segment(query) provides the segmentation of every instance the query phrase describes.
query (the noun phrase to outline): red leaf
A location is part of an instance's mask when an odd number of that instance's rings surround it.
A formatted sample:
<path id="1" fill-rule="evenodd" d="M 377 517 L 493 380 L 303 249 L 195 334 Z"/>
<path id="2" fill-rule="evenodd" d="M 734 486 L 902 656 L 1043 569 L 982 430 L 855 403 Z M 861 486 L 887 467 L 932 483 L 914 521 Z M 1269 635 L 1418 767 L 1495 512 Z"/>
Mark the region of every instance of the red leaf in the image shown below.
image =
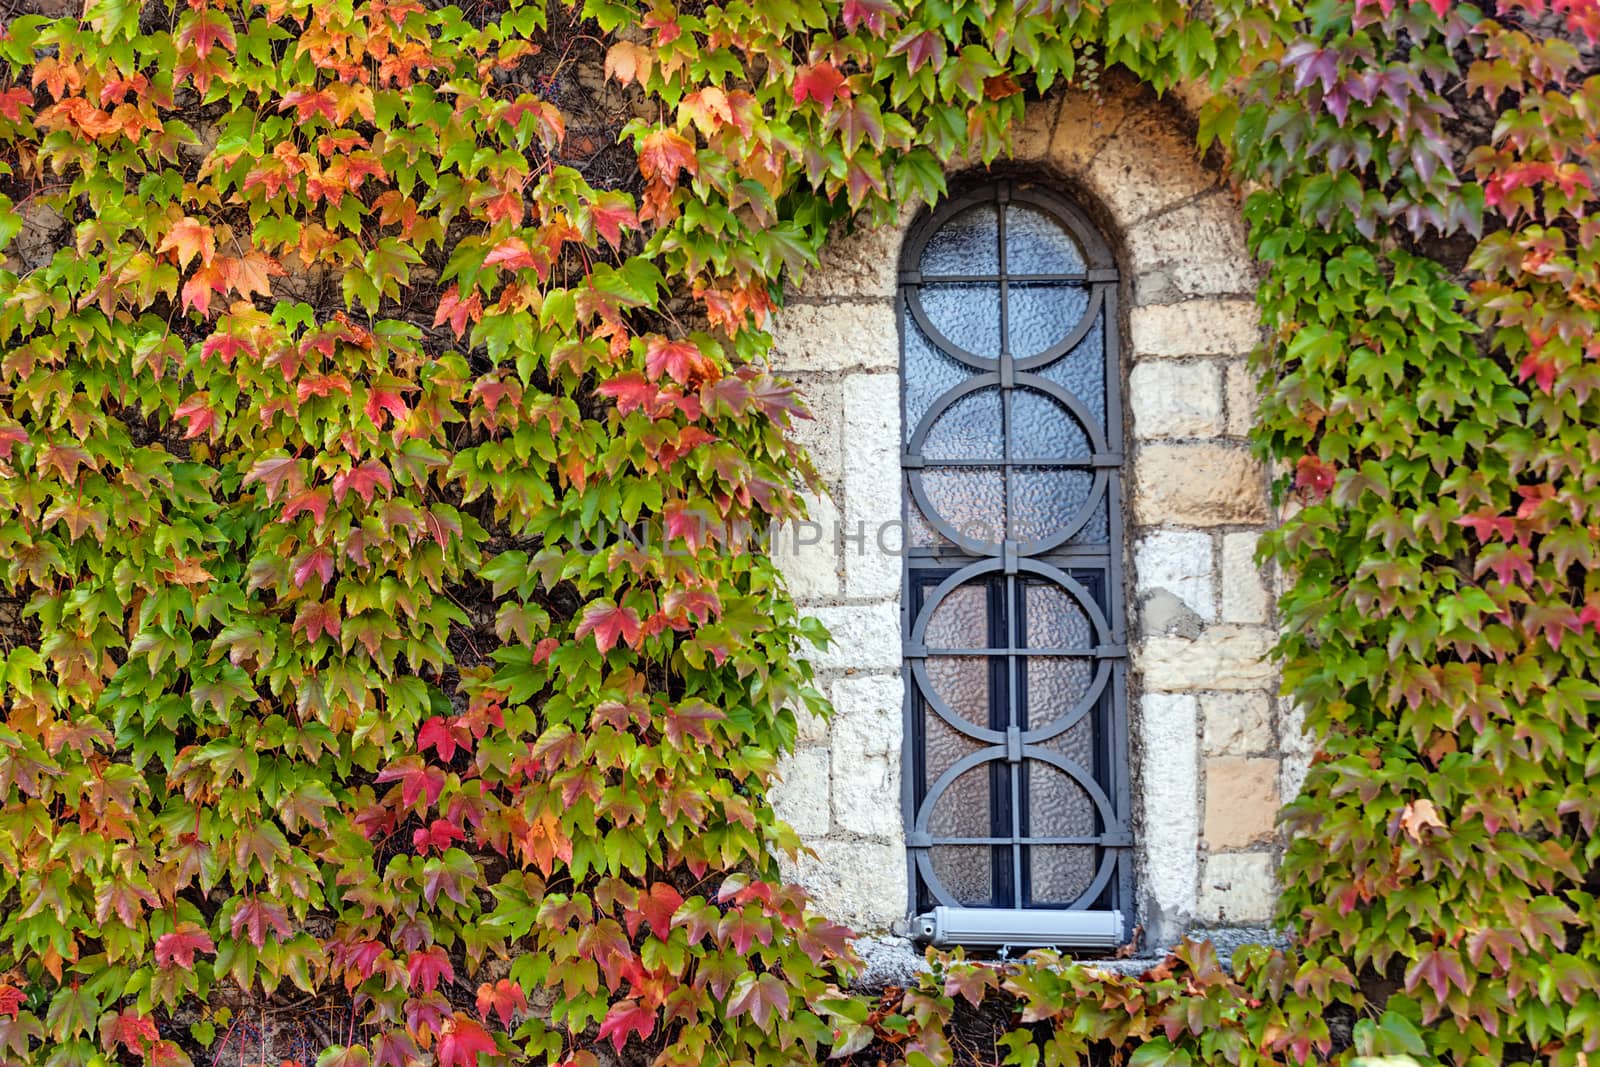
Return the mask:
<path id="1" fill-rule="evenodd" d="M 335 475 L 333 482 L 333 494 L 335 502 L 342 505 L 346 496 L 353 490 L 365 503 L 370 503 L 375 495 L 377 488 L 392 489 L 392 478 L 387 468 L 377 460 L 370 460 L 349 471 Z"/>
<path id="2" fill-rule="evenodd" d="M 676 619 L 684 619 L 691 617 L 703 625 L 721 612 L 721 602 L 715 592 L 703 589 L 673 589 L 664 595 L 662 605 L 663 611 L 670 617 Z"/>
<path id="3" fill-rule="evenodd" d="M 26 999 L 25 994 L 15 986 L 8 984 L 0 984 L 0 1016 L 6 1016 L 15 1019 L 18 1015 L 22 1006 Z"/>
<path id="4" fill-rule="evenodd" d="M 290 632 L 303 630 L 308 643 L 315 642 L 321 634 L 326 634 L 332 638 L 338 637 L 341 626 L 341 619 L 334 604 L 311 602 L 302 605 Z M 322 584 L 327 585 L 327 578 Z M 296 584 L 303 585 L 303 581 Z"/>
<path id="5" fill-rule="evenodd" d="M 508 979 L 501 979 L 492 984 L 486 983 L 481 984 L 477 993 L 477 1006 L 480 1016 L 487 1022 L 491 1011 L 500 1018 L 502 1025 L 509 1026 L 516 1012 L 526 1012 L 528 1007 L 524 992 L 519 984 Z"/>
<path id="6" fill-rule="evenodd" d="M 286 501 L 285 505 L 280 515 L 280 522 L 290 522 L 302 511 L 311 512 L 318 527 L 324 524 L 330 500 L 330 492 L 325 486 L 301 491 Z"/>
<path id="7" fill-rule="evenodd" d="M 453 285 L 442 294 L 433 322 L 436 327 L 448 321 L 454 334 L 458 337 L 462 336 L 469 320 L 474 323 L 480 320 L 483 312 L 481 295 L 476 289 L 465 301 L 460 298 L 458 287 Z"/>
<path id="8" fill-rule="evenodd" d="M 663 941 L 667 939 L 674 914 L 684 901 L 681 895 L 671 884 L 658 882 L 652 885 L 648 893 L 641 896 L 638 906 L 638 911 L 649 924 L 653 933 Z"/>
<path id="9" fill-rule="evenodd" d="M 231 933 L 236 940 L 245 932 L 252 944 L 259 949 L 265 944 L 267 928 L 272 930 L 281 941 L 292 937 L 293 931 L 285 909 L 281 906 L 263 901 L 259 898 L 245 900 L 234 913 L 231 924 Z"/>
<path id="10" fill-rule="evenodd" d="M 647 375 L 654 380 L 658 380 L 665 375 L 686 386 L 694 387 L 703 382 L 716 380 L 721 376 L 715 363 L 695 344 L 689 341 L 672 341 L 656 334 L 647 340 Z"/>
<path id="11" fill-rule="evenodd" d="M 159 1036 L 153 1020 L 134 1011 L 127 1011 L 115 1014 L 108 1013 L 101 1021 L 100 1032 L 102 1047 L 110 1054 L 120 1045 L 143 1055 L 146 1044 L 156 1042 Z"/>
<path id="12" fill-rule="evenodd" d="M 404 421 L 409 415 L 410 411 L 404 400 L 398 392 L 375 388 L 370 393 L 364 409 L 367 416 L 375 425 L 381 428 L 385 424 L 380 415 L 386 413 L 397 422 Z"/>
<path id="13" fill-rule="evenodd" d="M 816 100 L 822 107 L 824 113 L 829 111 L 837 99 L 847 98 L 849 93 L 845 78 L 832 63 L 824 61 L 802 68 L 793 85 L 793 98 L 796 105 L 802 104 L 808 99 Z"/>
<path id="14" fill-rule="evenodd" d="M 633 608 L 619 607 L 607 601 L 599 601 L 586 608 L 581 618 L 575 634 L 578 640 L 593 632 L 598 647 L 604 653 L 617 645 L 619 639 L 631 647 L 637 647 L 640 637 L 640 618 Z"/>
<path id="15" fill-rule="evenodd" d="M 451 847 L 453 843 L 463 839 L 465 835 L 459 827 L 445 819 L 435 819 L 427 829 L 419 829 L 413 832 L 413 846 L 418 854 L 425 855 L 434 850 L 442 852 Z"/>
<path id="16" fill-rule="evenodd" d="M 666 732 L 669 742 L 676 747 L 683 747 L 686 738 L 691 738 L 703 744 L 710 744 L 711 736 L 707 723 L 724 720 L 726 714 L 702 701 L 690 700 L 669 712 L 666 724 Z"/>
<path id="17" fill-rule="evenodd" d="M 471 752 L 473 745 L 472 733 L 456 721 L 436 716 L 424 723 L 417 733 L 417 748 L 419 753 L 433 747 L 442 761 L 448 763 L 453 757 L 458 747 Z"/>
<path id="18" fill-rule="evenodd" d="M 1471 994 L 1473 982 L 1464 969 L 1459 956 L 1455 950 L 1447 948 L 1426 949 L 1405 975 L 1405 990 L 1412 993 L 1425 980 L 1438 1000 L 1443 1001 L 1448 994 L 1451 985 L 1455 985 L 1465 994 Z"/>
<path id="19" fill-rule="evenodd" d="M 26 107 L 33 108 L 35 101 L 33 94 L 26 88 L 18 86 L 0 92 L 0 113 L 13 122 L 19 122 L 21 118 L 21 108 Z"/>
<path id="20" fill-rule="evenodd" d="M 765 1028 L 773 1013 L 787 1019 L 790 1009 L 790 998 L 786 985 L 772 974 L 746 972 L 735 982 L 728 1003 L 728 1011 L 732 1017 L 748 1013 L 757 1026 Z"/>
<path id="21" fill-rule="evenodd" d="M 874 36 L 881 36 L 886 28 L 886 20 L 889 15 L 898 15 L 898 10 L 892 0 L 846 0 L 843 10 L 843 21 L 848 31 L 853 32 L 863 22 Z"/>
<path id="22" fill-rule="evenodd" d="M 480 1024 L 457 1012 L 443 1024 L 438 1050 L 439 1067 L 475 1067 L 479 1054 L 497 1052 L 497 1046 L 493 1038 Z"/>
<path id="23" fill-rule="evenodd" d="M 442 981 L 446 982 L 453 981 L 455 976 L 452 963 L 443 947 L 436 945 L 424 950 L 411 953 L 407 959 L 408 987 L 413 993 L 419 991 L 432 993 Z"/>
<path id="24" fill-rule="evenodd" d="M 624 416 L 637 409 L 645 409 L 653 416 L 651 409 L 655 406 L 658 396 L 658 389 L 642 376 L 635 373 L 628 373 L 620 376 L 599 386 L 596 391 L 600 395 L 616 400 L 618 412 Z"/>
<path id="25" fill-rule="evenodd" d="M 214 943 L 203 927 L 191 922 L 177 924 L 173 932 L 158 937 L 155 947 L 155 958 L 158 966 L 165 968 L 176 964 L 184 970 L 193 969 L 195 952 L 215 953 Z"/>
<path id="26" fill-rule="evenodd" d="M 1297 461 L 1295 485 L 1312 500 L 1320 500 L 1331 491 L 1335 483 L 1336 469 L 1324 463 L 1315 455 L 1304 455 Z"/>
<path id="27" fill-rule="evenodd" d="M 295 90 L 285 95 L 278 108 L 280 112 L 293 108 L 296 110 L 296 117 L 302 123 L 315 114 L 322 114 L 329 123 L 337 124 L 337 114 L 335 101 L 330 92 L 322 91 Z"/>
<path id="28" fill-rule="evenodd" d="M 299 493 L 303 488 L 303 479 L 297 459 L 290 456 L 264 458 L 257 461 L 244 476 L 241 485 L 246 486 L 259 482 L 265 487 L 268 503 L 273 502 L 284 493 Z"/>
<path id="29" fill-rule="evenodd" d="M 201 436 L 215 425 L 216 416 L 209 406 L 209 399 L 206 393 L 202 392 L 191 396 L 175 409 L 175 417 L 185 419 L 188 424 L 183 436 L 186 440 Z"/>
<path id="30" fill-rule="evenodd" d="M 549 657 L 560 645 L 559 639 L 551 637 L 542 639 L 537 643 L 532 655 L 531 662 L 536 665 L 545 662 Z"/>
<path id="31" fill-rule="evenodd" d="M 13 447 L 17 443 L 26 444 L 31 440 L 25 430 L 19 426 L 13 427 L 0 427 L 0 460 L 10 460 Z"/>
<path id="32" fill-rule="evenodd" d="M 327 549 L 319 547 L 307 553 L 298 560 L 293 567 L 292 578 L 296 588 L 302 588 L 314 573 L 319 577 L 324 587 L 330 585 L 334 571 L 334 560 L 332 555 Z"/>
<path id="33" fill-rule="evenodd" d="M 614 249 L 620 245 L 622 228 L 636 228 L 638 224 L 637 214 L 632 206 L 618 194 L 609 194 L 589 206 L 589 216 L 595 231 Z"/>
<path id="34" fill-rule="evenodd" d="M 541 247 L 537 256 L 525 239 L 518 237 L 510 237 L 503 241 L 490 251 L 484 262 L 484 266 L 503 266 L 510 270 L 533 268 L 542 281 L 547 278 L 549 269 L 549 253 Z"/>
<path id="35" fill-rule="evenodd" d="M 419 755 L 408 755 L 392 763 L 377 775 L 376 782 L 382 784 L 397 781 L 401 783 L 401 798 L 404 806 L 411 807 L 425 793 L 430 805 L 437 802 L 445 783 L 445 775 L 442 769 L 425 764 Z"/>
<path id="36" fill-rule="evenodd" d="M 602 1040 L 610 1039 L 619 1055 L 630 1034 L 638 1033 L 640 1040 L 648 1039 L 653 1032 L 656 1024 L 656 1012 L 641 1006 L 637 1001 L 629 999 L 612 1004 L 605 1018 L 600 1024 L 598 1037 Z"/>
<path id="37" fill-rule="evenodd" d="M 639 154 L 639 164 L 642 175 L 648 180 L 660 180 L 670 186 L 676 183 L 680 171 L 686 171 L 692 176 L 697 173 L 698 167 L 694 145 L 682 136 L 670 130 L 658 130 L 645 138 Z"/>

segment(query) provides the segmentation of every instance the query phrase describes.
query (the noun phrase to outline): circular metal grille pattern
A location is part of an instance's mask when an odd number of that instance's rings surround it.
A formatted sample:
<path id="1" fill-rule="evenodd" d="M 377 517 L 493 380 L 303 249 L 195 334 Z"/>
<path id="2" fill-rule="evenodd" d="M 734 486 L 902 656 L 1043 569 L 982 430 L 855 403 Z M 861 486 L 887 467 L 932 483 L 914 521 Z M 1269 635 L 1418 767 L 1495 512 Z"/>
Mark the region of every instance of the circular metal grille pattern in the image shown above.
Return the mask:
<path id="1" fill-rule="evenodd" d="M 917 227 L 902 254 L 902 359 L 908 535 L 906 655 L 910 686 L 906 810 L 917 906 L 1076 908 L 1125 907 L 1131 890 L 1120 550 L 1121 421 L 1114 318 L 1116 272 L 1107 245 L 1078 209 L 1043 190 L 998 182 L 948 202 Z"/>

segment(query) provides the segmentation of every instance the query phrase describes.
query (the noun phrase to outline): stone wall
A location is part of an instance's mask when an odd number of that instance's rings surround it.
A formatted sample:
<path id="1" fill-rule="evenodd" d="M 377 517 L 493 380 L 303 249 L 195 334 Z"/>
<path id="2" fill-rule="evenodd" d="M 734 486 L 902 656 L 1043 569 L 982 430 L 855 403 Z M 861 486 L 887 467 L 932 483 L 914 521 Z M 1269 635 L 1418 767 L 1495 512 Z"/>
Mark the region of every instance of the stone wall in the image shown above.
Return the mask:
<path id="1" fill-rule="evenodd" d="M 1127 406 L 1127 560 L 1140 921 L 1158 942 L 1197 924 L 1258 924 L 1270 919 L 1279 840 L 1273 823 L 1282 798 L 1297 789 L 1305 758 L 1275 696 L 1277 680 L 1267 655 L 1275 635 L 1270 579 L 1253 561 L 1258 534 L 1270 521 L 1266 475 L 1245 447 L 1255 390 L 1244 360 L 1258 339 L 1254 283 L 1236 196 L 1194 156 L 1192 135 L 1181 113 L 1132 87 L 1118 85 L 1032 105 L 1017 139 L 1016 159 L 1094 216 L 1119 249 Z M 827 488 L 812 504 L 813 525 L 787 531 L 776 547 L 794 595 L 834 634 L 834 645 L 813 661 L 836 709 L 831 727 L 808 721 L 774 800 L 816 853 L 791 873 L 814 894 L 820 910 L 865 932 L 893 932 L 909 913 L 900 793 L 902 717 L 900 558 L 896 529 L 901 516 L 899 343 L 895 300 L 899 253 L 911 215 L 895 227 L 837 237 L 776 319 L 774 367 L 800 383 L 816 418 L 800 430 Z"/>

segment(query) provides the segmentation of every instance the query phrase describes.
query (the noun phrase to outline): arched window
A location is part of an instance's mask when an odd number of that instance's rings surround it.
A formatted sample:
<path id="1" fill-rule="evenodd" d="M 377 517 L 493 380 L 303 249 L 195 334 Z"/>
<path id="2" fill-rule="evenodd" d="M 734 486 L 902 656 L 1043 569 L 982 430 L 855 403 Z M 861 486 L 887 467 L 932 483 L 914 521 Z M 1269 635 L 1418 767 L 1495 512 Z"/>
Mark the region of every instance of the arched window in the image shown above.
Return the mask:
<path id="1" fill-rule="evenodd" d="M 1114 263 L 1105 241 L 1076 207 L 1032 185 L 998 181 L 946 202 L 914 229 L 903 251 L 900 281 L 906 550 L 904 606 L 908 696 L 904 793 L 913 895 L 922 935 L 945 941 L 985 939 L 964 933 L 974 922 L 1004 928 L 1003 941 L 1121 943 L 1131 911 L 1132 882 L 1121 517 L 1122 429 Z"/>

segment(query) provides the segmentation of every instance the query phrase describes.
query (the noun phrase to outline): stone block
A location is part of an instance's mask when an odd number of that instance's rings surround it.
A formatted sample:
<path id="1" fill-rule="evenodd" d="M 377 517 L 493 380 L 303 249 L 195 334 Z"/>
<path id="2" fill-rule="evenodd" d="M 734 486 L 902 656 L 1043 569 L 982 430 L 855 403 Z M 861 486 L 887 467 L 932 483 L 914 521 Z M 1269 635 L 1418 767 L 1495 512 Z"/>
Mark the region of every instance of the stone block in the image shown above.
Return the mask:
<path id="1" fill-rule="evenodd" d="M 1165 636 L 1148 637 L 1134 648 L 1134 665 L 1147 689 L 1168 692 L 1259 690 L 1276 684 L 1276 671 L 1268 656 L 1274 636 L 1269 630 L 1213 624 L 1194 639 Z"/>
<path id="2" fill-rule="evenodd" d="M 783 758 L 778 765 L 779 780 L 769 790 L 769 797 L 778 816 L 792 826 L 803 838 L 823 837 L 830 830 L 829 801 L 829 754 L 826 748 L 802 749 Z"/>
<path id="3" fill-rule="evenodd" d="M 892 370 L 899 368 L 899 342 L 895 310 L 891 302 L 880 300 L 816 304 L 790 304 L 775 314 L 770 331 L 774 339 L 772 365 L 782 371 L 805 373 L 839 371 L 849 368 Z"/>
<path id="4" fill-rule="evenodd" d="M 839 513 L 828 495 L 817 496 L 807 493 L 805 497 L 808 519 L 784 523 L 772 532 L 771 547 L 773 561 L 783 575 L 791 594 L 799 601 L 831 600 L 838 597 L 840 589 Z"/>
<path id="5" fill-rule="evenodd" d="M 1270 599 L 1263 569 L 1255 561 L 1254 556 L 1259 538 L 1254 532 L 1224 534 L 1222 554 L 1222 617 L 1224 621 L 1242 623 L 1263 623 L 1267 621 L 1270 608 Z"/>
<path id="6" fill-rule="evenodd" d="M 1195 912 L 1198 869 L 1197 700 L 1191 695 L 1145 692 L 1140 699 L 1139 730 L 1143 810 L 1143 882 L 1167 922 L 1179 921 Z"/>
<path id="7" fill-rule="evenodd" d="M 836 716 L 832 730 L 833 765 L 839 772 L 833 783 L 834 820 L 844 831 L 889 838 L 902 832 L 900 777 L 902 745 L 903 683 L 896 677 L 879 676 L 843 679 L 834 684 Z"/>
<path id="8" fill-rule="evenodd" d="M 810 843 L 815 855 L 801 857 L 798 862 L 781 861 L 784 878 L 797 882 L 810 893 L 817 912 L 860 933 L 885 933 L 909 914 L 906 853 L 902 839 L 889 842 L 824 840 Z"/>
<path id="9" fill-rule="evenodd" d="M 1130 314 L 1130 338 L 1136 358 L 1202 355 L 1248 355 L 1260 341 L 1259 312 L 1253 300 L 1235 299 L 1204 299 L 1172 304 L 1156 304 L 1134 308 Z"/>
<path id="10" fill-rule="evenodd" d="M 848 537 L 841 539 L 848 596 L 855 597 L 897 596 L 902 580 L 902 475 L 900 465 L 900 395 L 898 374 L 854 374 L 844 381 L 844 530 Z"/>
<path id="11" fill-rule="evenodd" d="M 1134 366 L 1129 379 L 1129 396 L 1134 418 L 1134 430 L 1137 438 L 1188 437 L 1207 437 L 1221 434 L 1224 425 L 1221 375 L 1216 365 L 1206 362 L 1143 361 Z"/>
<path id="12" fill-rule="evenodd" d="M 1216 617 L 1213 546 L 1212 537 L 1202 532 L 1163 530 L 1146 535 L 1138 541 L 1135 552 L 1136 588 L 1141 598 L 1148 592 L 1165 588 L 1204 621 L 1214 621 Z"/>
<path id="13" fill-rule="evenodd" d="M 790 436 L 808 452 L 820 478 L 832 487 L 842 478 L 843 409 L 842 388 L 840 382 L 800 376 L 794 380 L 812 418 L 796 418 Z"/>
<path id="14" fill-rule="evenodd" d="M 1045 100 L 1032 102 L 1028 104 L 1022 121 L 1013 128 L 1011 158 L 1022 161 L 1036 161 L 1045 158 L 1049 153 L 1060 102 L 1057 97 Z"/>
<path id="15" fill-rule="evenodd" d="M 1265 692 L 1207 692 L 1200 695 L 1200 707 L 1204 722 L 1204 747 L 1207 755 L 1245 755 L 1269 752 L 1275 748 L 1270 699 Z"/>
<path id="16" fill-rule="evenodd" d="M 1247 246 L 1240 204 L 1230 192 L 1219 191 L 1142 221 L 1128 232 L 1128 245 L 1132 260 L 1142 271 L 1159 266 L 1171 281 L 1175 290 L 1184 297 L 1230 294 L 1254 294 L 1257 282 Z"/>
<path id="17" fill-rule="evenodd" d="M 1206 526 L 1265 523 L 1269 516 L 1268 494 L 1264 472 L 1258 462 L 1244 449 L 1208 444 L 1154 444 L 1141 447 L 1136 458 L 1134 509 L 1137 523 L 1144 526 L 1169 525 Z"/>
<path id="18" fill-rule="evenodd" d="M 807 612 L 821 621 L 830 631 L 832 638 L 828 651 L 809 650 L 810 661 L 818 670 L 862 670 L 899 668 L 902 660 L 901 627 L 899 607 L 894 601 L 881 603 L 820 606 Z"/>
<path id="19" fill-rule="evenodd" d="M 1206 861 L 1200 897 L 1200 916 L 1203 921 L 1232 924 L 1263 923 L 1271 921 L 1277 894 L 1272 855 L 1263 853 L 1212 855 Z"/>
<path id="20" fill-rule="evenodd" d="M 1136 223 L 1215 187 L 1217 179 L 1201 163 L 1194 143 L 1170 109 L 1154 100 L 1129 108 L 1123 121 L 1095 154 L 1083 173 L 1084 181 L 1125 231 L 1131 230 Z"/>
<path id="21" fill-rule="evenodd" d="M 1101 92 L 1069 91 L 1064 94 L 1050 145 L 1050 160 L 1065 173 L 1079 175 L 1087 168 L 1097 152 L 1116 131 L 1126 115 L 1125 93 L 1118 89 Z"/>
<path id="22" fill-rule="evenodd" d="M 1207 845 L 1213 852 L 1243 849 L 1275 841 L 1277 834 L 1275 821 L 1279 807 L 1279 763 L 1276 759 L 1220 756 L 1207 759 L 1205 767 L 1205 837 Z"/>
<path id="23" fill-rule="evenodd" d="M 897 291 L 900 253 L 906 227 L 916 215 L 916 205 L 907 205 L 901 212 L 897 223 L 873 229 L 860 222 L 845 219 L 835 226 L 819 254 L 819 265 L 791 284 L 788 289 L 790 305 L 779 313 L 779 317 L 795 309 L 796 301 L 877 298 L 891 302 Z M 897 345 L 892 354 L 898 359 Z"/>
<path id="24" fill-rule="evenodd" d="M 1227 433 L 1234 436 L 1247 437 L 1255 425 L 1258 392 L 1256 377 L 1243 359 L 1229 362 L 1227 369 L 1225 391 L 1227 414 Z"/>

